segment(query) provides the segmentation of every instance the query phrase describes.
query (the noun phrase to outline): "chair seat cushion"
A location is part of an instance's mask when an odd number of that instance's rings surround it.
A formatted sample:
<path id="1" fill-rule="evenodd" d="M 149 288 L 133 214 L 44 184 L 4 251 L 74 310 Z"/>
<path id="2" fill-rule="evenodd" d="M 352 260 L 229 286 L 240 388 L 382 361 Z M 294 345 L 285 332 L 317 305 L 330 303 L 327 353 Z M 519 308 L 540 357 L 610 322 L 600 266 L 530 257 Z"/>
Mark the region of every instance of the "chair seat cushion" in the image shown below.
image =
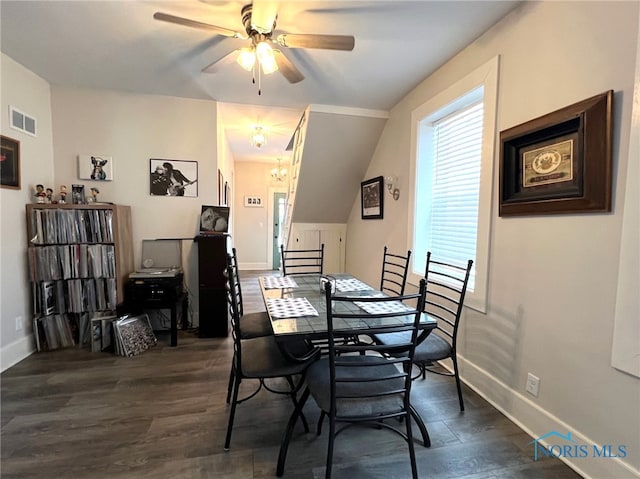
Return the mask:
<path id="1" fill-rule="evenodd" d="M 434 332 L 428 335 L 425 340 L 418 344 L 415 351 L 414 359 L 414 363 L 429 362 L 445 359 L 451 356 L 452 352 L 451 344 Z M 401 332 L 397 333 L 393 333 L 379 334 L 375 335 L 374 339 L 378 344 L 387 345 L 391 345 L 406 341 L 406 332 Z"/>
<path id="2" fill-rule="evenodd" d="M 302 361 L 298 361 L 286 357 L 273 336 L 266 336 L 241 341 L 242 355 L 242 370 L 244 377 L 251 378 L 266 378 L 287 376 L 303 373 L 312 360 Z M 297 351 L 306 351 L 310 348 L 301 340 L 299 345 L 293 340 L 291 347 Z"/>
<path id="3" fill-rule="evenodd" d="M 273 332 L 270 320 L 267 312 L 257 312 L 243 315 L 240 320 L 240 335 L 241 339 L 249 339 L 273 335 Z"/>
<path id="4" fill-rule="evenodd" d="M 386 391 L 402 390 L 405 386 L 403 378 L 396 378 L 392 380 L 356 382 L 338 382 L 336 386 L 336 417 L 374 417 L 403 410 L 403 394 L 395 394 L 386 396 L 370 397 L 370 395 Z M 325 412 L 329 412 L 331 399 L 329 363 L 329 358 L 325 357 L 313 363 L 308 369 L 306 379 L 311 394 L 318 406 Z M 346 379 L 356 377 L 363 377 L 372 379 L 397 374 L 398 370 L 394 364 L 389 364 L 375 367 L 369 366 L 356 367 L 336 365 L 336 379 Z M 342 356 L 338 360 L 358 363 L 389 362 L 384 358 L 373 356 Z M 342 398 L 338 396 L 351 396 L 354 398 Z"/>

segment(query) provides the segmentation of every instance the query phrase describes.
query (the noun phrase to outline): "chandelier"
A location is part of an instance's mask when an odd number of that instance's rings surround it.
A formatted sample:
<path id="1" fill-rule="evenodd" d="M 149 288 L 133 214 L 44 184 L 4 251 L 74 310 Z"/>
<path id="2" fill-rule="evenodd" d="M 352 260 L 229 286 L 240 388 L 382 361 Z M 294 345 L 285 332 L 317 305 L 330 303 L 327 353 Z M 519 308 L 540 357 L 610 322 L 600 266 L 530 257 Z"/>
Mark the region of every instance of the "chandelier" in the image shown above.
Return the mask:
<path id="1" fill-rule="evenodd" d="M 287 169 L 285 168 L 281 168 L 281 160 L 282 159 L 278 158 L 278 165 L 277 167 L 272 169 L 271 172 L 271 176 L 273 181 L 278 182 L 284 182 L 287 178 Z"/>
<path id="2" fill-rule="evenodd" d="M 254 132 L 251 138 L 251 145 L 257 148 L 260 148 L 266 144 L 266 137 L 261 126 L 255 126 L 254 128 Z"/>

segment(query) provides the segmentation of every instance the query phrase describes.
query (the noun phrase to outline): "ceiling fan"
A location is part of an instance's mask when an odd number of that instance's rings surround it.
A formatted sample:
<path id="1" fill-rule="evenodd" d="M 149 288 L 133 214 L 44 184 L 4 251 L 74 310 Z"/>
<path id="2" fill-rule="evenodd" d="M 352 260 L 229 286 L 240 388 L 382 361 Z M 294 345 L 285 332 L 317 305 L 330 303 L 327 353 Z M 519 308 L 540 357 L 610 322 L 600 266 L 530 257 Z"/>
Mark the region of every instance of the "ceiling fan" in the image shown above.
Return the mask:
<path id="1" fill-rule="evenodd" d="M 275 35 L 277 15 L 277 2 L 255 0 L 252 4 L 245 5 L 240 12 L 246 34 L 222 27 L 160 12 L 154 13 L 154 19 L 180 25 L 208 30 L 216 34 L 234 38 L 251 40 L 250 46 L 233 51 L 205 67 L 202 71 L 208 73 L 215 73 L 223 66 L 236 61 L 246 70 L 253 72 L 253 83 L 257 74 L 259 85 L 261 74 L 268 74 L 278 71 L 291 83 L 296 83 L 301 81 L 305 78 L 298 68 L 277 48 L 271 47 L 296 48 L 325 49 L 349 51 L 353 50 L 355 43 L 354 37 L 349 35 L 301 34 L 282 33 Z"/>

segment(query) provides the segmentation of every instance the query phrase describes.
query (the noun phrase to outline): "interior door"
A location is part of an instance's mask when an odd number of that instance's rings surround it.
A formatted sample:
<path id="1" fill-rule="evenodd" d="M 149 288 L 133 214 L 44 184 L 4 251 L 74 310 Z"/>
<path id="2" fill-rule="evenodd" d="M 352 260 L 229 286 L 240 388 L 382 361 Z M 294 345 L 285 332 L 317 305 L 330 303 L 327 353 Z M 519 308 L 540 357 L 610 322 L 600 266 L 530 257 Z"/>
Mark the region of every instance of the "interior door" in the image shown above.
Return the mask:
<path id="1" fill-rule="evenodd" d="M 273 222 L 272 229 L 274 237 L 273 240 L 272 268 L 277 271 L 280 267 L 280 247 L 282 239 L 282 232 L 284 224 L 284 216 L 286 204 L 286 198 L 287 194 L 283 192 L 275 192 L 273 200 Z"/>

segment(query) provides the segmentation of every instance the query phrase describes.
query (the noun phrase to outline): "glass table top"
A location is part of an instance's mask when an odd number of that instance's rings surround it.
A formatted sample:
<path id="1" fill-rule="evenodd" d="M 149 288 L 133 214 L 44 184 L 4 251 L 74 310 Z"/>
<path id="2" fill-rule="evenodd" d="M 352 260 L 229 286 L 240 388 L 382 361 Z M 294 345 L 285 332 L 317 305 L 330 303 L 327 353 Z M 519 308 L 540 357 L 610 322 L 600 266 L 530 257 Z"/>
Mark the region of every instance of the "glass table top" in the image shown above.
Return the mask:
<path id="1" fill-rule="evenodd" d="M 291 335 L 309 337 L 322 337 L 327 335 L 327 313 L 325 292 L 321 285 L 321 276 L 314 274 L 290 277 L 295 281 L 296 287 L 272 287 L 279 282 L 259 278 L 262 293 L 271 321 L 272 328 L 276 336 L 287 336 Z M 413 314 L 401 317 L 381 318 L 334 319 L 334 329 L 338 330 L 365 333 L 368 329 L 397 326 L 401 324 L 411 323 L 414 318 Z M 353 276 L 345 273 L 323 276 L 337 281 L 338 287 L 337 295 L 361 298 L 387 295 L 359 280 Z M 296 305 L 291 304 L 291 317 L 285 317 L 282 308 L 276 313 L 273 307 L 273 300 L 286 300 L 278 302 L 279 306 L 287 307 L 288 303 L 287 299 L 298 299 L 305 298 L 318 315 L 307 314 L 309 310 L 296 309 Z M 340 312 L 352 312 L 361 314 L 365 312 L 355 304 L 339 302 Z M 433 329 L 436 325 L 436 320 L 423 315 L 420 323 L 421 329 Z M 348 289 L 350 284 L 354 291 L 340 291 L 340 289 Z M 268 302 L 272 307 L 271 311 Z M 291 283 L 287 282 L 282 285 Z"/>

